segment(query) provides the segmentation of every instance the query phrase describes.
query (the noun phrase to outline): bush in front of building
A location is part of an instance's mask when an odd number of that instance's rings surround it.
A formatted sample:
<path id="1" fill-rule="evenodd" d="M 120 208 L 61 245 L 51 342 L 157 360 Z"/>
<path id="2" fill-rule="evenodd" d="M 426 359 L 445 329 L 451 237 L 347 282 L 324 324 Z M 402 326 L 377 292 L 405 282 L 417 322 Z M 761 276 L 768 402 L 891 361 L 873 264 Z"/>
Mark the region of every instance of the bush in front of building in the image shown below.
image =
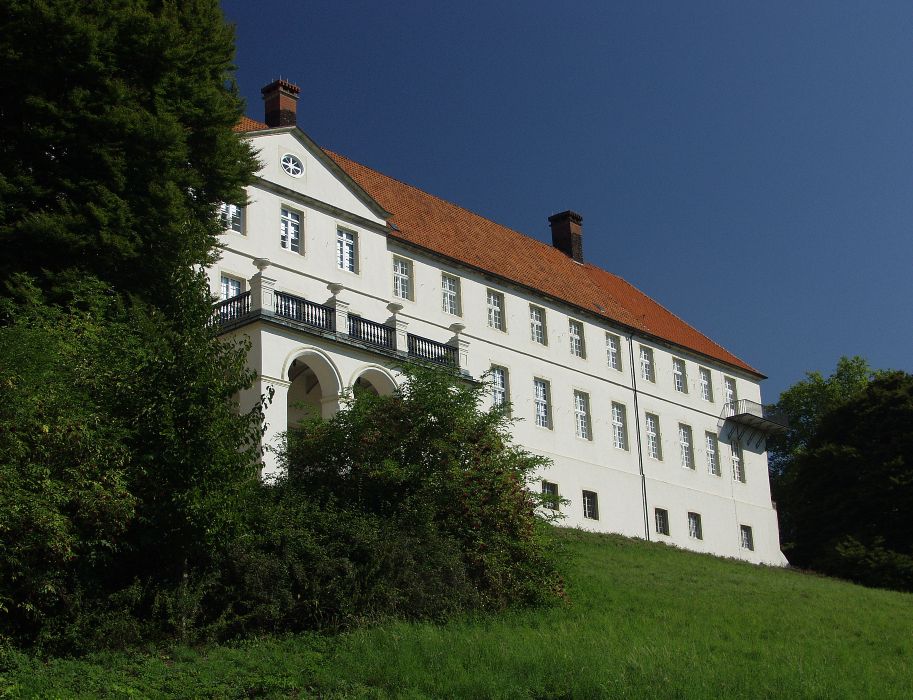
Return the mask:
<path id="1" fill-rule="evenodd" d="M 267 577 L 272 582 L 286 580 L 291 627 L 346 625 L 356 620 L 393 614 L 410 618 L 438 618 L 456 610 L 494 609 L 552 601 L 562 589 L 541 510 L 542 495 L 527 488 L 529 481 L 548 461 L 512 445 L 507 428 L 510 422 L 507 406 L 482 409 L 489 399 L 485 385 L 464 380 L 434 368 L 409 367 L 401 391 L 386 397 L 357 391 L 331 420 L 314 419 L 290 431 L 285 461 L 287 469 L 272 489 L 273 509 L 269 528 L 261 529 L 261 545 L 270 548 L 270 565 L 281 568 Z M 265 565 L 245 569 L 264 571 Z"/>

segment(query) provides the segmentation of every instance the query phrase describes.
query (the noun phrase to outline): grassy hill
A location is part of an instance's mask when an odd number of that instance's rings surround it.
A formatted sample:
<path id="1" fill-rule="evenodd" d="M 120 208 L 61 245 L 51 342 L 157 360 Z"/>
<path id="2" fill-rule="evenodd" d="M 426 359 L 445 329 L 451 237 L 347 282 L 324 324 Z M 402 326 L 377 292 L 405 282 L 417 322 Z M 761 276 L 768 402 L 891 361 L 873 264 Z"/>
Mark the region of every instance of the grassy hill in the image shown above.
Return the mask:
<path id="1" fill-rule="evenodd" d="M 913 595 L 874 590 L 791 571 L 762 568 L 617 537 L 564 531 L 557 533 L 568 553 L 567 604 L 552 608 L 459 620 L 444 625 L 392 623 L 329 638 L 310 635 L 249 641 L 242 644 L 144 655 L 104 654 L 80 660 L 54 660 L 45 664 L 19 656 L 0 677 L 0 697 L 212 697 L 543 698 L 913 698 Z"/>

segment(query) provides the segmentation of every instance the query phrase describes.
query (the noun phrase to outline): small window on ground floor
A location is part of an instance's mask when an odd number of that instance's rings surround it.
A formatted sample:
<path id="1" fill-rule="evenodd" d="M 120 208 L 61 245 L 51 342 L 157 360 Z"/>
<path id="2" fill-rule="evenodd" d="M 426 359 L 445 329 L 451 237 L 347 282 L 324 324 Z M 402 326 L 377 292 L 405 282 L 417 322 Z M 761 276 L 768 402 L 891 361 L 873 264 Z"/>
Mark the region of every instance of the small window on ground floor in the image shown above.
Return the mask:
<path id="1" fill-rule="evenodd" d="M 597 520 L 599 519 L 598 506 L 598 495 L 593 491 L 583 490 L 582 494 L 583 506 L 583 513 L 585 518 Z"/>
<path id="2" fill-rule="evenodd" d="M 542 482 L 542 493 L 545 498 L 545 506 L 553 510 L 559 510 L 560 502 L 558 487 L 556 483 L 544 480 Z"/>
<path id="3" fill-rule="evenodd" d="M 740 536 L 741 548 L 753 551 L 754 549 L 753 534 L 752 527 L 745 525 L 740 525 Z"/>
<path id="4" fill-rule="evenodd" d="M 659 534 L 668 536 L 670 534 L 669 523 L 669 519 L 667 510 L 660 508 L 655 508 L 655 528 L 657 533 Z"/>

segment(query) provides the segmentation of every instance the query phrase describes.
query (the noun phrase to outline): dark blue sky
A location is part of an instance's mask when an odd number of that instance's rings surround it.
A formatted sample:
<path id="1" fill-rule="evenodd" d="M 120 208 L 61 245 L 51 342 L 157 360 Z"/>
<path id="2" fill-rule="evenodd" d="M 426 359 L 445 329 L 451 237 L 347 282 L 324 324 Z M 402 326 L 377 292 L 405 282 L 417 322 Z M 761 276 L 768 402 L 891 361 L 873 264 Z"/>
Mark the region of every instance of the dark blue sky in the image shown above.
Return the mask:
<path id="1" fill-rule="evenodd" d="M 769 402 L 808 370 L 832 371 L 840 355 L 863 354 L 875 367 L 913 370 L 913 4 L 908 0 L 716 2 L 518 2 L 514 3 L 288 2 L 225 1 L 222 8 L 237 28 L 237 77 L 251 116 L 262 120 L 261 87 L 280 75 L 302 86 L 298 124 L 318 143 L 517 230 L 549 242 L 548 215 L 571 208 L 584 215 L 584 258 L 624 277 L 770 377 L 761 387 Z"/>

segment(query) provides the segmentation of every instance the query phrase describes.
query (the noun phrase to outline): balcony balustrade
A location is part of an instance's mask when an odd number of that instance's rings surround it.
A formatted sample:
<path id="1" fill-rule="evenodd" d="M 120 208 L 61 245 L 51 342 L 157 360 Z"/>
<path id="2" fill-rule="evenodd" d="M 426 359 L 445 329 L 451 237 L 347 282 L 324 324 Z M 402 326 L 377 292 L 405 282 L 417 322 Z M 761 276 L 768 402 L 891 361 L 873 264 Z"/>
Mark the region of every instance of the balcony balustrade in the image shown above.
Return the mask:
<path id="1" fill-rule="evenodd" d="M 276 315 L 296 321 L 322 330 L 333 332 L 336 326 L 335 319 L 336 315 L 335 309 L 309 301 L 303 298 L 280 292 L 275 292 Z"/>
<path id="2" fill-rule="evenodd" d="M 356 316 L 348 315 L 348 332 L 351 339 L 358 340 L 367 344 L 391 350 L 396 350 L 396 333 L 394 328 Z"/>
<path id="3" fill-rule="evenodd" d="M 458 353 L 457 348 L 409 333 L 408 336 L 408 356 L 454 367 L 458 367 Z"/>
<path id="4" fill-rule="evenodd" d="M 276 317 L 289 320 L 318 330 L 336 334 L 337 340 L 355 342 L 415 359 L 459 369 L 461 352 L 465 354 L 464 342 L 460 344 L 460 348 L 413 334 L 404 332 L 404 322 L 395 327 L 342 312 L 339 323 L 346 327 L 347 333 L 337 333 L 337 308 L 316 303 L 288 293 L 270 290 L 269 295 L 263 295 L 259 286 L 253 291 L 260 303 L 252 303 L 252 292 L 248 291 L 230 299 L 219 302 L 213 306 L 212 325 L 230 326 L 235 321 L 244 317 L 259 318 L 260 312 L 272 313 Z M 398 341 L 398 329 L 400 325 L 400 337 Z"/>
<path id="5" fill-rule="evenodd" d="M 222 325 L 246 315 L 250 312 L 250 292 L 248 291 L 241 294 L 217 303 L 213 307 L 213 314 L 210 325 L 222 324 Z"/>
<path id="6" fill-rule="evenodd" d="M 763 427 L 772 432 L 779 432 L 788 429 L 789 425 L 787 417 L 783 414 L 772 410 L 757 402 L 746 399 L 741 399 L 734 403 L 725 403 L 722 418 L 745 423 L 757 427 Z"/>

